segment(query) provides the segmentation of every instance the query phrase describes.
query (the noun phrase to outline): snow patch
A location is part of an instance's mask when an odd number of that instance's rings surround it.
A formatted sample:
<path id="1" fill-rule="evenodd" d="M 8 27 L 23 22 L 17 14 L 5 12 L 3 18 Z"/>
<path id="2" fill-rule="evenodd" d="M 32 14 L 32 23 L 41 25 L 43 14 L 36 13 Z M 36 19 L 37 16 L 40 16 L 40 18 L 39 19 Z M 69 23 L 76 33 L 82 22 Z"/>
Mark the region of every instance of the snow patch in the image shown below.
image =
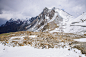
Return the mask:
<path id="1" fill-rule="evenodd" d="M 34 38 L 38 37 L 36 35 L 32 35 L 28 37 Z"/>
<path id="2" fill-rule="evenodd" d="M 86 38 L 82 38 L 78 39 L 74 39 L 74 41 L 82 42 L 86 42 Z"/>

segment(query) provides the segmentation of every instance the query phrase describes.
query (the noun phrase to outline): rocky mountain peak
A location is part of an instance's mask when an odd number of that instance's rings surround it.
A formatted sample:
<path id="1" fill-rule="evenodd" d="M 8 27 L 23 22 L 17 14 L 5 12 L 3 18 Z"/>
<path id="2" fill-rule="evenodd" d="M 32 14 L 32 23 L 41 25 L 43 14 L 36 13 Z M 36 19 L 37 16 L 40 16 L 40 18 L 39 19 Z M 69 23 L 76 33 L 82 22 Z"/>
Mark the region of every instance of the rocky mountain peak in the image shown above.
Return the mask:
<path id="1" fill-rule="evenodd" d="M 50 10 L 46 7 L 42 10 L 44 11 L 42 12 Z"/>
<path id="2" fill-rule="evenodd" d="M 37 16 L 37 18 L 35 20 L 33 20 L 33 22 L 30 25 L 25 28 L 27 29 L 28 31 L 42 31 L 43 32 L 43 31 L 46 31 L 47 29 L 50 29 L 51 30 L 51 29 L 54 29 L 60 26 L 58 26 L 62 20 L 63 21 L 63 17 L 62 16 L 60 16 L 59 12 L 54 11 L 56 10 L 54 6 L 52 9 L 48 9 L 47 7 L 44 8 L 43 11 L 41 14 L 39 14 L 39 16 Z M 57 25 L 58 24 L 58 25 Z"/>

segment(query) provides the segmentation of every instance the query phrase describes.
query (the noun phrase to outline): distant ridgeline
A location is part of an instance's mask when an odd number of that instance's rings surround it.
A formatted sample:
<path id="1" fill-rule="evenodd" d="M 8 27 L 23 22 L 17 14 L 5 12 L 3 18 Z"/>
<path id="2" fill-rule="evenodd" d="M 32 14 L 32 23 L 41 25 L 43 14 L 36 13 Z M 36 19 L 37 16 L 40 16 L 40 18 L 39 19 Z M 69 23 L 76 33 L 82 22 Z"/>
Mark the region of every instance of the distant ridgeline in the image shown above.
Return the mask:
<path id="1" fill-rule="evenodd" d="M 4 24 L 3 23 L 0 27 L 0 35 L 2 33 L 6 33 L 11 32 L 22 31 L 26 29 L 24 28 L 30 24 L 30 22 L 31 22 L 36 18 L 32 17 L 31 19 L 27 19 L 23 20 L 23 21 L 19 19 L 15 20 L 11 18 L 11 19 Z"/>

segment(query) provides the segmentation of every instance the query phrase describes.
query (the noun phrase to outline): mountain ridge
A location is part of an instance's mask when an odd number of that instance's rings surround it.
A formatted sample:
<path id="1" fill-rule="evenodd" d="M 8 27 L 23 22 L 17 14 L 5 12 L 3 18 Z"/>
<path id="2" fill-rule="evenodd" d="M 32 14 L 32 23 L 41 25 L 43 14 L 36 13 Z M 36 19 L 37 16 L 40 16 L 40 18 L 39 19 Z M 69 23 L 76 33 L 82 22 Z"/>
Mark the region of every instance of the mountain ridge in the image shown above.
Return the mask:
<path id="1" fill-rule="evenodd" d="M 76 21 L 81 18 L 80 22 L 81 21 L 82 22 L 86 20 L 84 20 L 86 17 L 85 18 L 86 14 L 84 13 L 78 17 L 76 18 L 75 18 L 71 15 L 63 10 L 62 10 L 58 8 L 53 7 L 52 9 L 48 9 L 46 6 L 43 10 L 38 16 L 30 18 L 31 19 L 23 20 L 23 21 L 19 19 L 17 20 L 13 20 L 12 18 L 4 24 L 0 26 L 0 33 L 13 32 L 18 31 L 27 31 L 40 32 L 38 31 L 45 32 L 55 32 L 53 31 L 60 32 L 66 32 L 66 33 L 70 32 L 71 29 L 74 29 L 69 27 L 74 27 L 76 24 L 77 23 L 81 24 L 80 23 L 79 21 L 77 22 Z M 13 29 L 9 28 L 13 25 L 12 24 L 13 22 L 15 27 L 12 27 Z M 6 29 L 5 30 L 4 32 L 4 28 L 7 28 L 5 26 L 7 25 L 7 27 L 10 27 Z M 9 25 L 6 24 L 8 23 Z M 14 31 L 12 30 L 14 29 Z"/>

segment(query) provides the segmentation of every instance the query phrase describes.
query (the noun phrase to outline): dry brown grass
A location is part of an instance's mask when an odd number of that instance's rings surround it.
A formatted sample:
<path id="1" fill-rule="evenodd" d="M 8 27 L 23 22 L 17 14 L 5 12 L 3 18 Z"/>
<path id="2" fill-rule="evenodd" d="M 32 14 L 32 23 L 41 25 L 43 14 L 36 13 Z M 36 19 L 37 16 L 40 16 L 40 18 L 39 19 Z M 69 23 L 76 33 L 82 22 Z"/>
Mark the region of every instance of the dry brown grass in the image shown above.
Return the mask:
<path id="1" fill-rule="evenodd" d="M 26 45 L 30 45 L 37 48 L 43 47 L 41 48 L 52 48 L 57 47 L 55 48 L 62 46 L 64 48 L 65 45 L 61 46 L 63 45 L 59 45 L 59 43 L 63 42 L 66 43 L 73 42 L 73 39 L 78 38 L 77 36 L 75 37 L 71 37 L 71 35 L 75 35 L 76 34 L 68 33 L 61 33 L 57 32 L 50 34 L 52 33 L 44 32 L 37 32 L 23 31 L 18 31 L 20 32 L 15 32 L 11 34 L 10 33 L 8 37 L 8 35 L 4 36 L 0 36 L 0 41 L 7 41 L 5 43 L 6 45 L 6 43 L 9 44 L 8 39 L 9 41 L 10 37 L 19 36 L 25 36 L 23 41 L 21 42 L 23 43 L 20 43 L 16 41 L 13 40 L 20 40 L 20 38 L 18 38 L 12 39 L 12 42 L 10 43 L 14 43 L 13 46 L 15 47 L 17 45 L 22 46 Z M 34 38 L 28 37 L 32 35 L 36 35 L 38 37 Z"/>

